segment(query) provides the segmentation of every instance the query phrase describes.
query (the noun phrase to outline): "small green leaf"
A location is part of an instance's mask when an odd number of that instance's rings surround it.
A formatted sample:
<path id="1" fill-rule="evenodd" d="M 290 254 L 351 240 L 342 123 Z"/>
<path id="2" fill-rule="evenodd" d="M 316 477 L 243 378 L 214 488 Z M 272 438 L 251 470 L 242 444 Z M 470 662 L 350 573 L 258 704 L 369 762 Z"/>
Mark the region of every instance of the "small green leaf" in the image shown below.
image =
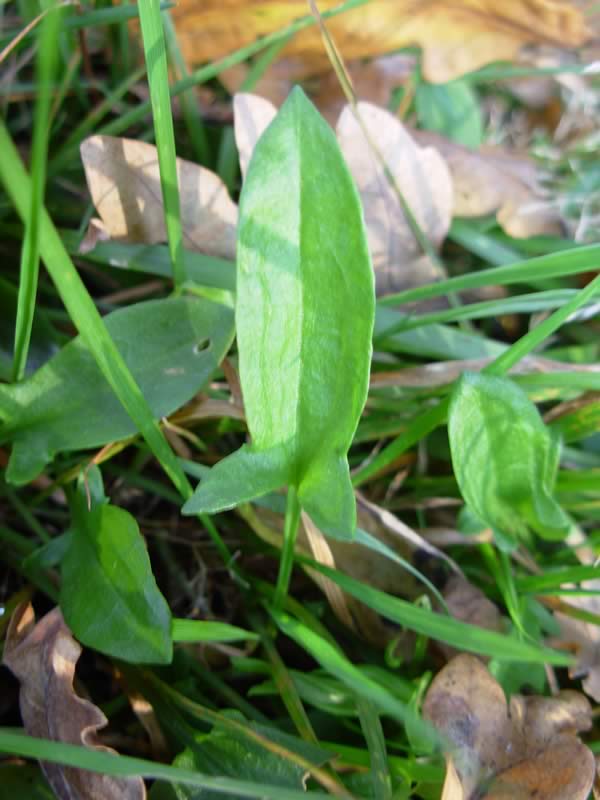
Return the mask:
<path id="1" fill-rule="evenodd" d="M 417 116 L 421 127 L 441 134 L 455 142 L 470 148 L 479 148 L 483 142 L 483 121 L 479 102 L 473 87 L 466 81 L 457 80 L 444 84 L 433 84 L 422 81 L 417 87 L 415 101 Z"/>
<path id="2" fill-rule="evenodd" d="M 171 616 L 169 608 L 154 579 L 145 543 L 134 518 L 125 510 L 94 499 L 90 509 L 84 481 L 80 479 L 78 489 L 72 500 L 72 531 L 69 547 L 62 563 L 62 580 L 60 603 L 66 621 L 73 633 L 83 644 L 124 661 L 138 663 L 169 663 L 172 657 Z M 100 473 L 96 467 L 90 473 Z"/>
<path id="3" fill-rule="evenodd" d="M 295 486 L 302 506 L 325 533 L 342 538 L 353 536 L 356 517 L 355 503 L 349 476 L 347 455 L 367 394 L 374 312 L 374 282 L 359 198 L 332 131 L 299 88 L 295 89 L 257 144 L 241 195 L 238 246 L 236 322 L 243 396 L 252 443 L 233 454 L 213 469 L 184 508 L 184 513 L 213 512 L 228 508 L 287 484 Z"/>
<path id="4" fill-rule="evenodd" d="M 79 335 L 25 382 L 11 386 L 0 386 L 0 416 L 5 422 L 0 427 L 0 442 L 12 441 L 13 448 L 6 476 L 11 483 L 24 484 L 36 477 L 58 452 L 96 447 L 136 434 L 136 426 L 112 391 Z M 233 316 L 230 309 L 203 299 L 178 297 L 140 303 L 106 316 L 106 325 L 157 419 L 170 414 L 190 399 L 209 378 L 224 356 L 233 338 Z"/>
<path id="5" fill-rule="evenodd" d="M 561 539 L 569 532 L 570 520 L 552 496 L 559 456 L 559 441 L 544 424 L 536 408 L 521 389 L 508 379 L 474 373 L 465 373 L 455 387 L 450 404 L 448 428 L 453 466 L 462 495 L 475 515 L 513 544 L 526 535 L 528 525 L 544 538 Z"/>
<path id="6" fill-rule="evenodd" d="M 301 790 L 306 770 L 292 762 L 241 736 L 237 736 L 231 732 L 215 729 L 209 734 L 196 736 L 196 747 L 188 748 L 175 759 L 174 766 L 197 771 L 209 776 L 228 776 L 258 784 L 268 783 L 272 785 Z M 176 786 L 175 791 L 178 800 L 237 800 L 238 795 L 218 793 L 190 787 Z"/>

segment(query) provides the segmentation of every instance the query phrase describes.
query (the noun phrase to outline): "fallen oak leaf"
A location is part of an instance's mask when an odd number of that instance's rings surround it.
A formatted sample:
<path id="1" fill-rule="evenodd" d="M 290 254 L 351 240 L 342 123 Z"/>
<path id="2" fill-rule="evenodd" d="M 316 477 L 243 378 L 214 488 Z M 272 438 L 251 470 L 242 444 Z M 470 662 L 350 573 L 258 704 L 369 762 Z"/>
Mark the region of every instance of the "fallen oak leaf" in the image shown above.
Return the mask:
<path id="1" fill-rule="evenodd" d="M 493 61 L 512 60 L 524 45 L 538 42 L 556 44 L 562 47 L 580 47 L 588 37 L 583 14 L 570 3 L 562 0 L 506 0 L 502 4 L 489 0 L 435 0 L 425 3 L 414 0 L 373 0 L 368 5 L 339 14 L 328 21 L 328 28 L 347 60 L 368 58 L 416 44 L 423 48 L 422 71 L 428 81 L 445 83 Z M 238 0 L 208 0 L 200 5 L 183 0 L 172 11 L 183 55 L 190 65 L 216 60 L 306 15 L 306 3 L 302 0 L 265 0 L 249 3 Z M 317 26 L 312 26 L 296 34 L 282 51 L 281 58 L 292 58 L 304 68 L 293 76 L 296 81 L 330 70 Z M 324 12 L 338 5 L 338 0 L 320 0 L 319 9 Z"/>
<path id="2" fill-rule="evenodd" d="M 156 148 L 143 142 L 123 138 L 95 135 L 84 140 L 81 145 L 81 156 L 88 186 L 95 206 L 108 234 L 114 239 L 153 244 L 166 241 L 166 234 L 158 158 Z M 177 159 L 177 166 L 184 244 L 187 249 L 228 259 L 235 259 L 236 230 L 238 213 L 236 204 L 232 201 L 223 182 L 216 174 L 207 169 L 188 161 Z"/>
<path id="3" fill-rule="evenodd" d="M 424 702 L 423 714 L 442 734 L 452 747 L 443 797 L 447 800 L 557 800 L 586 800 L 593 784 L 595 772 L 594 754 L 577 738 L 577 733 L 591 728 L 591 708 L 586 698 L 578 692 L 564 691 L 553 697 L 525 697 L 515 694 L 508 703 L 500 686 L 480 660 L 474 656 L 462 654 L 450 661 L 433 680 Z"/>
<path id="4" fill-rule="evenodd" d="M 13 614 L 8 630 L 4 649 L 3 662 L 20 681 L 20 706 L 23 723 L 28 734 L 38 738 L 79 745 L 103 752 L 116 752 L 100 744 L 97 732 L 109 722 L 99 708 L 76 694 L 73 685 L 76 664 L 81 653 L 81 647 L 74 639 L 64 622 L 60 609 L 56 607 L 36 624 L 32 606 L 28 603 L 18 607 Z M 95 797 L 104 800 L 144 800 L 146 792 L 143 780 L 135 777 L 119 778 L 42 761 L 41 765 L 47 779 L 59 800 L 88 800 Z"/>
<path id="5" fill-rule="evenodd" d="M 471 150 L 430 131 L 412 131 L 412 135 L 419 144 L 432 147 L 442 155 L 451 173 L 454 187 L 454 216 L 470 218 L 495 213 L 498 223 L 512 238 L 526 238 L 536 235 L 549 235 L 561 233 L 562 222 L 557 208 L 544 194 L 540 184 L 539 171 L 533 159 L 526 154 L 511 152 L 500 147 L 483 146 L 478 150 Z"/>

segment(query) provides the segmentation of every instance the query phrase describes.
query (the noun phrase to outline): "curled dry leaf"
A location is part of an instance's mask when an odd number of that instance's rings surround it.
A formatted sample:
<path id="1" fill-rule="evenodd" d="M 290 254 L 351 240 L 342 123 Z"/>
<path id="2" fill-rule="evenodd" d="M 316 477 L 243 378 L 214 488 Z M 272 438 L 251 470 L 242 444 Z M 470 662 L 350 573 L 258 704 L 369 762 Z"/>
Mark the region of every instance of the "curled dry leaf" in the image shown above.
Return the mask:
<path id="1" fill-rule="evenodd" d="M 493 61 L 513 59 L 523 45 L 537 42 L 555 43 L 562 47 L 579 47 L 587 38 L 583 13 L 565 0 L 506 0 L 501 4 L 491 0 L 434 0 L 424 3 L 419 0 L 373 0 L 368 5 L 348 11 L 329 20 L 328 29 L 346 60 L 376 56 L 411 45 L 420 45 L 423 49 L 422 67 L 425 78 L 433 82 L 446 82 Z M 249 3 L 242 0 L 206 0 L 203 4 L 182 0 L 172 11 L 184 56 L 190 64 L 215 60 L 306 15 L 307 7 L 305 0 L 259 0 Z M 297 34 L 282 51 L 282 57 L 301 63 L 304 71 L 295 73 L 295 80 L 330 70 L 318 28 L 313 26 Z M 321 13 L 338 5 L 338 0 L 321 0 L 318 4 Z"/>
<path id="2" fill-rule="evenodd" d="M 425 698 L 423 712 L 450 744 L 449 766 L 443 797 L 447 800 L 564 800 L 587 800 L 596 773 L 594 755 L 578 738 L 577 733 L 591 728 L 591 708 L 586 698 L 577 692 L 566 691 L 552 697 L 514 695 L 508 704 L 501 687 L 478 658 L 463 654 L 453 659 L 434 679 Z"/>
<path id="3" fill-rule="evenodd" d="M 460 217 L 475 217 L 495 213 L 499 224 L 513 238 L 526 238 L 536 235 L 561 233 L 562 226 L 558 210 L 543 193 L 540 183 L 538 169 L 533 159 L 526 155 L 508 151 L 499 147 L 483 147 L 476 151 L 466 148 L 432 132 L 424 131 L 412 131 L 417 143 L 435 148 L 443 157 L 451 173 L 454 187 L 454 215 Z"/>
<path id="4" fill-rule="evenodd" d="M 151 244 L 166 241 L 166 235 L 158 159 L 156 147 L 145 143 L 128 139 L 97 135 L 84 140 L 81 146 L 81 156 L 92 199 L 106 229 L 112 238 Z M 181 159 L 177 159 L 178 177 L 184 245 L 187 249 L 229 259 L 235 258 L 236 227 L 238 214 L 237 209 L 220 178 L 208 169 Z"/>
<path id="5" fill-rule="evenodd" d="M 435 247 L 439 247 L 447 234 L 452 219 L 452 180 L 444 160 L 433 148 L 420 148 L 397 118 L 385 110 L 368 103 L 359 103 L 356 110 L 362 122 L 348 105 L 342 113 L 336 128 L 339 144 L 357 185 L 363 204 L 378 294 L 386 294 L 439 279 L 438 269 L 422 252 L 403 209 L 398 193 L 402 195 L 424 234 Z"/>
<path id="6" fill-rule="evenodd" d="M 6 637 L 3 661 L 20 681 L 20 709 L 26 732 L 32 736 L 86 747 L 107 752 L 115 752 L 100 744 L 97 732 L 109 722 L 99 708 L 76 694 L 73 685 L 75 667 L 82 650 L 65 624 L 60 609 L 56 608 L 35 624 L 34 612 L 30 604 L 22 604 L 13 614 Z M 146 793 L 142 778 L 119 778 L 44 762 L 41 767 L 59 800 L 88 800 L 95 797 L 104 800 L 144 800 Z"/>

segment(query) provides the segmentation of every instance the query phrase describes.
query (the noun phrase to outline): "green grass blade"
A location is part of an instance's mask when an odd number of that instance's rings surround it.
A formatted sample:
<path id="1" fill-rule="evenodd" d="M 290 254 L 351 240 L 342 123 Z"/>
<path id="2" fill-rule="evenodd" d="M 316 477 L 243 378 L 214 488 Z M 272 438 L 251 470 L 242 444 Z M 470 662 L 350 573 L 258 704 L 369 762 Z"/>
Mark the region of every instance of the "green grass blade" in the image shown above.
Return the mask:
<path id="1" fill-rule="evenodd" d="M 60 31 L 63 9 L 58 9 L 53 13 L 47 14 L 41 24 L 36 70 L 38 89 L 35 107 L 31 163 L 31 195 L 21 258 L 20 277 L 15 334 L 13 369 L 12 375 L 13 381 L 21 380 L 24 376 L 31 336 L 36 300 L 39 269 L 39 252 L 40 218 L 43 205 L 46 175 L 46 167 L 52 98 L 51 87 L 58 63 L 58 51 L 56 47 L 56 40 Z"/>
<path id="2" fill-rule="evenodd" d="M 508 314 L 514 314 L 535 313 L 561 307 L 574 298 L 577 293 L 577 289 L 558 289 L 538 292 L 470 303 L 464 306 L 416 315 L 408 315 L 396 322 L 390 327 L 379 332 L 376 342 L 384 340 L 388 337 L 400 332 L 414 329 L 435 323 L 450 323 L 468 320 L 483 319 Z"/>
<path id="3" fill-rule="evenodd" d="M 449 402 L 449 398 L 445 398 L 436 405 L 428 409 L 411 422 L 410 426 L 376 456 L 364 466 L 357 470 L 352 476 L 352 484 L 356 488 L 373 477 L 397 458 L 404 452 L 426 436 L 445 421 Z"/>
<path id="4" fill-rule="evenodd" d="M 588 285 L 581 290 L 566 304 L 522 337 L 483 370 L 489 374 L 500 375 L 504 374 L 519 361 L 538 347 L 567 321 L 570 316 L 593 297 L 596 292 L 600 290 L 600 275 L 598 275 Z"/>
<path id="5" fill-rule="evenodd" d="M 167 57 L 159 0 L 142 0 L 138 3 L 145 58 L 147 68 L 162 191 L 168 244 L 173 266 L 173 275 L 176 288 L 180 288 L 186 277 L 185 266 L 183 258 L 183 237 L 181 219 L 174 132 L 168 76 Z"/>
<path id="6" fill-rule="evenodd" d="M 277 786 L 256 783 L 221 777 L 212 777 L 191 770 L 174 767 L 147 760 L 117 755 L 89 748 L 47 740 L 39 739 L 6 729 L 0 729 L 0 752 L 36 759 L 119 777 L 140 776 L 151 779 L 163 780 L 229 796 L 255 798 L 259 800 L 306 800 L 306 793 Z M 311 800 L 328 800 L 331 795 L 320 792 L 311 792 Z"/>
<path id="7" fill-rule="evenodd" d="M 424 738 L 434 743 L 439 742 L 439 738 L 429 724 L 419 718 L 412 709 L 398 700 L 380 684 L 368 677 L 347 659 L 341 651 L 288 614 L 270 609 L 272 617 L 282 632 L 291 638 L 306 651 L 325 669 L 364 699 L 373 704 L 382 712 L 404 723 L 409 720 Z"/>
<path id="8" fill-rule="evenodd" d="M 195 620 L 174 618 L 172 622 L 172 637 L 174 642 L 192 643 L 196 642 L 209 643 L 222 643 L 247 640 L 255 640 L 259 638 L 257 634 L 229 624 L 210 620 Z"/>
<path id="9" fill-rule="evenodd" d="M 385 740 L 380 718 L 378 714 L 371 704 L 362 698 L 357 698 L 357 707 L 361 726 L 369 752 L 371 764 L 371 775 L 374 800 L 392 800 L 392 786 L 388 763 Z"/>
<path id="10" fill-rule="evenodd" d="M 320 564 L 304 556 L 297 556 L 298 560 L 325 575 L 345 591 L 385 617 L 420 634 L 451 645 L 462 650 L 492 657 L 501 660 L 568 665 L 573 662 L 571 656 L 541 646 L 539 647 L 427 610 L 373 588 L 338 571 Z"/>
<path id="11" fill-rule="evenodd" d="M 600 578 L 600 567 L 588 566 L 579 566 L 548 572 L 541 575 L 527 576 L 515 579 L 515 583 L 517 590 L 521 593 L 532 593 L 543 592 L 559 588 L 565 584 L 570 583 L 577 583 L 592 580 L 598 581 Z"/>
<path id="12" fill-rule="evenodd" d="M 600 245 L 596 244 L 565 250 L 540 257 L 459 276 L 437 283 L 411 289 L 379 299 L 379 304 L 389 306 L 394 306 L 443 296 L 449 293 L 495 285 L 505 285 L 513 283 L 530 283 L 544 279 L 568 276 L 595 270 L 600 256 Z"/>

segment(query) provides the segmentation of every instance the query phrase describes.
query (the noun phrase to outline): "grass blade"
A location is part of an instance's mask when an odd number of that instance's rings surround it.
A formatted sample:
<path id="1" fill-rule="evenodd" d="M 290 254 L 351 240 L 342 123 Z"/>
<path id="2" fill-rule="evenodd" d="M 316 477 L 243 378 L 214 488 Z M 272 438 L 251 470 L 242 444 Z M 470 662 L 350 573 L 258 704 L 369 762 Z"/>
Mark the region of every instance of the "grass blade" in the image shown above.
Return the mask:
<path id="1" fill-rule="evenodd" d="M 364 699 L 373 704 L 382 712 L 404 723 L 409 721 L 424 739 L 439 744 L 439 737 L 430 725 L 418 717 L 412 709 L 398 700 L 380 684 L 368 677 L 347 659 L 345 655 L 337 648 L 285 612 L 280 612 L 271 608 L 270 613 L 280 630 L 304 649 L 325 669 Z"/>
<path id="2" fill-rule="evenodd" d="M 422 608 L 373 588 L 338 571 L 320 564 L 304 556 L 297 556 L 298 560 L 325 575 L 347 592 L 385 617 L 420 634 L 446 643 L 463 650 L 503 660 L 562 665 L 569 665 L 572 661 L 571 656 L 546 648 L 523 642 Z"/>
<path id="3" fill-rule="evenodd" d="M 31 171 L 32 175 L 30 204 L 21 256 L 20 277 L 15 334 L 13 369 L 12 375 L 13 381 L 21 380 L 24 376 L 31 336 L 36 300 L 39 269 L 39 253 L 40 217 L 43 205 L 46 176 L 46 168 L 52 96 L 51 88 L 58 61 L 58 52 L 55 43 L 60 31 L 63 9 L 58 9 L 53 13 L 47 14 L 41 25 L 39 46 L 36 64 L 36 75 L 39 89 L 36 98 L 32 144 Z"/>
<path id="4" fill-rule="evenodd" d="M 306 800 L 305 792 L 288 789 L 284 787 L 260 784 L 228 778 L 207 776 L 191 770 L 178 768 L 142 759 L 116 755 L 89 748 L 31 737 L 12 730 L 0 729 L 0 752 L 8 753 L 26 758 L 32 758 L 115 776 L 139 776 L 186 785 L 230 796 L 254 798 L 258 800 Z M 311 800 L 327 800 L 331 795 L 320 792 L 311 793 Z"/>
<path id="5" fill-rule="evenodd" d="M 362 730 L 368 747 L 371 763 L 371 774 L 374 800 L 392 800 L 392 787 L 389 769 L 384 735 L 380 718 L 372 705 L 362 698 L 357 698 L 357 706 Z"/>
<path id="6" fill-rule="evenodd" d="M 600 256 L 600 245 L 596 244 L 565 250 L 548 255 L 503 266 L 496 267 L 451 278 L 447 280 L 408 290 L 378 299 L 381 305 L 394 306 L 443 296 L 448 293 L 494 285 L 505 285 L 513 283 L 531 283 L 536 281 L 578 274 L 595 270 Z"/>
<path id="7" fill-rule="evenodd" d="M 138 4 L 145 58 L 148 75 L 161 182 L 168 244 L 173 267 L 173 275 L 176 288 L 180 288 L 186 277 L 183 255 L 183 238 L 181 220 L 173 121 L 168 77 L 167 56 L 159 0 L 141 0 Z"/>

